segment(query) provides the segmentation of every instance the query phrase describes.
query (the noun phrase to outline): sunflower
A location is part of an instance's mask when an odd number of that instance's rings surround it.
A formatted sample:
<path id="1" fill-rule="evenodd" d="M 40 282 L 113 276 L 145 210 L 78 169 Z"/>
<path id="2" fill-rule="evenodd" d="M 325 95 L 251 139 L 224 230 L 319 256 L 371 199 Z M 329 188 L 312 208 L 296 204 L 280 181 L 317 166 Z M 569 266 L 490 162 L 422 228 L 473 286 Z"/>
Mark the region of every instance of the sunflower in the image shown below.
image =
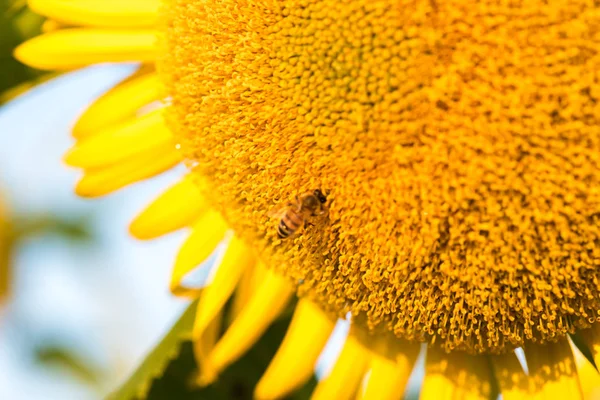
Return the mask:
<path id="1" fill-rule="evenodd" d="M 582 398 L 591 366 L 586 360 L 576 363 L 579 351 L 600 362 L 600 65 L 600 8 L 592 1 L 349 0 L 169 0 L 101 1 L 29 0 L 29 7 L 47 18 L 46 33 L 17 47 L 15 57 L 33 67 L 63 71 L 101 62 L 141 61 L 141 69 L 88 107 L 72 130 L 77 142 L 64 160 L 84 171 L 75 191 L 85 197 L 101 196 L 184 163 L 190 173 L 151 204 L 131 224 L 132 235 L 148 240 L 186 226 L 191 230 L 177 257 L 170 286 L 175 295 L 200 298 L 194 330 L 195 350 L 201 373 L 198 382 L 206 385 L 253 344 L 297 292 L 300 298 L 286 336 L 255 391 L 256 399 L 280 398 L 306 382 L 337 318 L 349 318 L 352 328 L 331 374 L 317 385 L 314 399 L 400 399 L 423 343 L 427 343 L 422 399 L 502 398 Z M 328 213 L 290 239 L 279 240 L 270 211 L 315 188 L 327 192 Z M 225 239 L 228 245 L 210 286 L 202 290 L 181 283 Z M 233 321 L 221 338 L 214 335 L 222 307 L 235 292 Z M 524 349 L 525 363 L 514 353 L 517 348 Z"/>

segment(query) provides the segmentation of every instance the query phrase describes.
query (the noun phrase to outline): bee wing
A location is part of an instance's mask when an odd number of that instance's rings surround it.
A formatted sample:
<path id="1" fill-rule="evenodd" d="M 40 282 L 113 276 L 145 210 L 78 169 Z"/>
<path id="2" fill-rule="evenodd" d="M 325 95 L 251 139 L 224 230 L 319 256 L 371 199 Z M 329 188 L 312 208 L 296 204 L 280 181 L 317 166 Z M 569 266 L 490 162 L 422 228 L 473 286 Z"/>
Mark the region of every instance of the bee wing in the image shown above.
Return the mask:
<path id="1" fill-rule="evenodd" d="M 287 206 L 282 206 L 275 208 L 268 212 L 268 217 L 271 218 L 276 219 L 280 219 L 284 216 L 286 212 L 289 207 L 289 205 L 285 205 Z"/>

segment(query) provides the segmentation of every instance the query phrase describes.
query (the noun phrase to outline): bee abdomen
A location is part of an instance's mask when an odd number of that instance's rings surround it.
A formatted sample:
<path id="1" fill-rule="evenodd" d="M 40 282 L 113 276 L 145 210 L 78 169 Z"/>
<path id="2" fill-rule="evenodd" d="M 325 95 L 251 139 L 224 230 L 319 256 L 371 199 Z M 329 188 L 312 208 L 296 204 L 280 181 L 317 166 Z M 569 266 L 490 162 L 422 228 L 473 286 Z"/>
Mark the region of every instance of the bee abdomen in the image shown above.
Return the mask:
<path id="1" fill-rule="evenodd" d="M 278 235 L 281 239 L 289 237 L 293 233 L 301 226 L 302 222 L 302 217 L 295 212 L 289 210 L 284 216 L 280 222 L 278 229 Z"/>
<path id="2" fill-rule="evenodd" d="M 278 237 L 282 239 L 289 237 L 288 236 L 293 232 L 287 226 L 284 222 L 285 221 L 281 220 L 278 226 L 278 231 L 277 229 Z"/>

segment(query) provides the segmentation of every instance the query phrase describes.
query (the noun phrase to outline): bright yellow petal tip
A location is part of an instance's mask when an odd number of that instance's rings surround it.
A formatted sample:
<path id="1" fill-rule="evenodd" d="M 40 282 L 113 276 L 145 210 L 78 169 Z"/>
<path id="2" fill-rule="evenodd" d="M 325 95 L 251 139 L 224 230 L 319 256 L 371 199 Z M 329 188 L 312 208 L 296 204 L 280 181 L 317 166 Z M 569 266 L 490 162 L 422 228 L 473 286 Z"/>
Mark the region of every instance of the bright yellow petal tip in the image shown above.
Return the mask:
<path id="1" fill-rule="evenodd" d="M 49 19 L 45 21 L 44 21 L 41 27 L 41 32 L 43 33 L 47 33 L 59 30 L 65 28 L 65 26 L 60 22 L 55 20 Z"/>
<path id="2" fill-rule="evenodd" d="M 29 40 L 17 47 L 14 51 L 15 58 L 27 65 L 44 70 L 69 70 L 93 64 L 107 62 L 149 62 L 155 60 L 158 50 L 156 46 L 156 32 L 151 30 L 82 29 L 75 28 L 61 30 L 44 34 Z"/>
<path id="3" fill-rule="evenodd" d="M 165 171 L 173 167 L 181 161 L 181 155 L 176 149 L 174 143 L 167 143 L 123 161 L 103 168 L 88 169 L 84 171 L 84 175 L 80 181 L 76 185 L 75 191 L 79 196 L 86 197 L 99 197 L 113 192 L 130 184 L 152 177 Z"/>
<path id="4" fill-rule="evenodd" d="M 64 160 L 68 165 L 83 168 L 97 168 L 107 166 L 160 146 L 172 143 L 173 135 L 164 122 L 162 115 L 163 111 L 159 109 L 140 117 L 129 120 L 119 125 L 80 141 L 65 155 Z"/>
<path id="5" fill-rule="evenodd" d="M 130 28 L 151 27 L 156 24 L 161 1 L 157 0 L 37 0 L 28 0 L 28 5 L 31 10 L 39 14 L 64 23 L 72 25 L 103 27 L 117 27 Z"/>
<path id="6" fill-rule="evenodd" d="M 165 191 L 132 221 L 129 228 L 131 234 L 138 239 L 149 240 L 174 231 L 190 224 L 197 219 L 207 210 L 209 206 L 205 199 L 201 196 L 198 188 L 190 178 L 186 177 Z"/>
<path id="7" fill-rule="evenodd" d="M 95 101 L 91 106 L 87 108 L 77 121 L 72 130 L 73 136 L 77 138 L 83 138 L 121 122 L 129 118 L 134 117 L 141 108 L 160 99 L 160 84 L 157 75 L 153 72 L 148 73 L 146 68 L 141 68 L 146 71 L 140 71 L 110 90 Z"/>

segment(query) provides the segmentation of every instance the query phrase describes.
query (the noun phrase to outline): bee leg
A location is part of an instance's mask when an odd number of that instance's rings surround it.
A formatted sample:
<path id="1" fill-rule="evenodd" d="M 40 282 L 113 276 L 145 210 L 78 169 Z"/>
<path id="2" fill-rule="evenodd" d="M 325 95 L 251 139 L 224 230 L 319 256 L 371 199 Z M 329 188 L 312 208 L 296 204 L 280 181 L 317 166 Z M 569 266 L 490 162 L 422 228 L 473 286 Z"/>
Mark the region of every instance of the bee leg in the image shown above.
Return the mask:
<path id="1" fill-rule="evenodd" d="M 316 225 L 307 221 L 306 220 L 304 226 L 306 229 L 306 226 L 314 226 Z"/>

